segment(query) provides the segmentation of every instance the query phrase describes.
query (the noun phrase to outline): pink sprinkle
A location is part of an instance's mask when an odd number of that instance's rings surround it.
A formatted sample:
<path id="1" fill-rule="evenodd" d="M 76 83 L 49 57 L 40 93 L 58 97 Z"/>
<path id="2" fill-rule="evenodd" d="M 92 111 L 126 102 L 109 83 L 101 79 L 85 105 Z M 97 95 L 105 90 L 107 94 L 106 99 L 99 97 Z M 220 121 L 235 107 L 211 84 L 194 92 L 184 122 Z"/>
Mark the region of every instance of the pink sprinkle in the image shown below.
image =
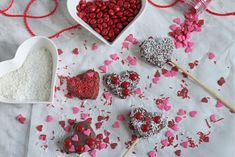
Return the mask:
<path id="1" fill-rule="evenodd" d="M 119 58 L 118 54 L 113 54 L 109 57 L 111 57 L 111 59 L 115 61 L 119 59 Z"/>
<path id="2" fill-rule="evenodd" d="M 130 42 L 135 45 L 138 44 L 138 40 L 135 38 L 134 38 L 133 34 L 131 34 L 127 36 L 125 40 L 126 41 Z"/>
<path id="3" fill-rule="evenodd" d="M 104 134 L 105 136 L 109 136 L 110 134 L 110 132 L 106 130 L 104 130 Z"/>
<path id="4" fill-rule="evenodd" d="M 196 117 L 197 113 L 197 111 L 192 111 L 190 113 L 189 111 L 189 115 L 193 118 Z"/>
<path id="5" fill-rule="evenodd" d="M 81 113 L 81 119 L 84 120 L 88 119 L 89 118 L 89 114 L 87 113 Z"/>
<path id="6" fill-rule="evenodd" d="M 170 29 L 174 31 L 175 30 L 177 29 L 177 26 L 174 24 L 170 26 Z"/>
<path id="7" fill-rule="evenodd" d="M 83 134 L 87 136 L 90 136 L 91 132 L 91 131 L 92 130 L 88 129 L 84 131 L 83 130 Z"/>
<path id="8" fill-rule="evenodd" d="M 101 73 L 107 73 L 108 69 L 107 65 L 103 65 L 98 68 L 103 72 Z"/>
<path id="9" fill-rule="evenodd" d="M 76 134 L 72 137 L 72 141 L 76 141 L 75 142 L 79 141 L 79 138 L 77 134 Z"/>
<path id="10" fill-rule="evenodd" d="M 191 47 L 187 47 L 185 50 L 186 53 L 188 53 L 192 52 L 192 48 Z"/>
<path id="11" fill-rule="evenodd" d="M 93 43 L 92 46 L 92 51 L 96 51 L 98 49 L 98 45 L 95 43 Z"/>
<path id="12" fill-rule="evenodd" d="M 178 116 L 176 118 L 175 116 L 175 121 L 178 123 L 182 121 L 182 118 Z"/>
<path id="13" fill-rule="evenodd" d="M 77 107 L 73 107 L 72 110 L 73 110 L 73 114 L 76 114 L 81 110 Z"/>
<path id="14" fill-rule="evenodd" d="M 118 121 L 115 121 L 113 125 L 111 126 L 114 128 L 120 128 L 120 125 Z"/>
<path id="15" fill-rule="evenodd" d="M 106 64 L 107 66 L 112 64 L 112 60 L 105 60 L 104 62 L 105 66 Z"/>
<path id="16" fill-rule="evenodd" d="M 90 78 L 94 76 L 95 74 L 93 71 L 92 72 L 88 72 L 87 74 Z"/>
<path id="17" fill-rule="evenodd" d="M 161 141 L 161 144 L 164 146 L 168 146 L 169 142 L 168 139 L 165 139 Z"/>
<path id="18" fill-rule="evenodd" d="M 154 77 L 152 80 L 153 83 L 156 84 L 159 82 L 160 78 L 158 77 Z"/>
<path id="19" fill-rule="evenodd" d="M 100 149 L 106 149 L 107 148 L 107 144 L 103 143 L 100 143 L 99 146 Z"/>
<path id="20" fill-rule="evenodd" d="M 70 132 L 71 128 L 71 125 L 70 127 L 69 125 L 65 127 L 64 130 L 66 132 Z"/>
<path id="21" fill-rule="evenodd" d="M 223 107 L 223 103 L 222 102 L 218 100 L 216 106 L 218 108 L 219 108 Z"/>
<path id="22" fill-rule="evenodd" d="M 122 121 L 126 120 L 125 119 L 125 116 L 123 114 L 119 114 L 117 117 L 117 120 Z"/>
<path id="23" fill-rule="evenodd" d="M 126 59 L 129 64 L 134 66 L 137 65 L 137 58 L 135 57 L 133 57 L 129 55 Z"/>
<path id="24" fill-rule="evenodd" d="M 176 114 L 179 115 L 181 116 L 186 114 L 186 111 L 182 109 L 179 109 L 178 113 Z"/>
<path id="25" fill-rule="evenodd" d="M 124 41 L 122 44 L 122 49 L 129 49 L 129 42 Z"/>
<path id="26" fill-rule="evenodd" d="M 73 144 L 69 149 L 69 152 L 75 152 L 75 148 Z"/>
<path id="27" fill-rule="evenodd" d="M 212 122 L 216 122 L 217 120 L 217 116 L 214 114 L 213 113 L 210 117 L 210 121 Z"/>
<path id="28" fill-rule="evenodd" d="M 179 129 L 178 125 L 176 124 L 172 127 L 171 127 L 174 131 L 178 131 Z"/>
<path id="29" fill-rule="evenodd" d="M 20 114 L 15 118 L 22 124 L 24 124 L 26 120 L 25 116 L 24 116 L 21 114 Z"/>
<path id="30" fill-rule="evenodd" d="M 180 145 L 184 148 L 187 148 L 188 146 L 188 141 L 184 141 L 186 142 L 182 142 Z"/>
<path id="31" fill-rule="evenodd" d="M 111 93 L 106 91 L 106 92 L 103 93 L 103 97 L 107 100 L 110 101 L 112 98 L 112 94 Z"/>
<path id="32" fill-rule="evenodd" d="M 208 54 L 208 58 L 211 60 L 215 58 L 215 54 L 213 52 L 209 52 Z"/>
<path id="33" fill-rule="evenodd" d="M 138 95 L 142 94 L 142 90 L 139 88 L 138 87 L 135 91 L 136 94 Z"/>
<path id="34" fill-rule="evenodd" d="M 84 145 L 84 151 L 86 152 L 90 151 L 90 147 L 88 145 Z"/>
<path id="35" fill-rule="evenodd" d="M 39 139 L 43 141 L 47 140 L 46 139 L 46 135 L 44 134 L 43 134 L 39 136 Z"/>
<path id="36" fill-rule="evenodd" d="M 92 157 L 96 157 L 96 150 L 92 150 L 90 153 L 90 154 Z"/>
<path id="37" fill-rule="evenodd" d="M 48 115 L 47 118 L 46 122 L 52 122 L 53 121 L 53 117 L 50 115 Z"/>
<path id="38" fill-rule="evenodd" d="M 164 107 L 165 111 L 170 111 L 171 109 L 171 105 L 165 105 Z"/>
<path id="39" fill-rule="evenodd" d="M 157 153 L 154 149 L 152 152 L 151 150 L 148 154 L 149 157 L 157 157 Z"/>
<path id="40" fill-rule="evenodd" d="M 183 46 L 182 45 L 180 42 L 176 42 L 174 43 L 177 50 L 179 48 Z"/>
<path id="41" fill-rule="evenodd" d="M 180 18 L 176 18 L 172 21 L 176 23 L 176 24 L 180 24 L 181 23 L 181 19 Z"/>
<path id="42" fill-rule="evenodd" d="M 166 130 L 165 136 L 168 137 L 174 137 L 174 135 L 169 129 L 167 132 Z"/>

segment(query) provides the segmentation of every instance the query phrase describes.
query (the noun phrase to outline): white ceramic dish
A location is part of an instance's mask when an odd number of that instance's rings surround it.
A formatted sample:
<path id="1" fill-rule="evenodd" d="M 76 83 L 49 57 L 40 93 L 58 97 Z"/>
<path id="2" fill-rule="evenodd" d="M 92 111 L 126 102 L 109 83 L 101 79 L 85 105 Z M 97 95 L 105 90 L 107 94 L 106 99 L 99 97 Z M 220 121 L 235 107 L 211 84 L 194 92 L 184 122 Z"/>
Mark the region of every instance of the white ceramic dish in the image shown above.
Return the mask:
<path id="1" fill-rule="evenodd" d="M 32 101 L 28 101 L 10 100 L 5 98 L 1 96 L 0 97 L 0 102 L 9 103 L 30 103 L 34 104 L 39 103 L 52 103 L 54 98 L 54 93 L 55 77 L 57 66 L 57 59 L 58 57 L 56 45 L 50 40 L 48 38 L 41 36 L 37 36 L 29 39 L 22 43 L 17 50 L 14 58 L 10 60 L 5 60 L 7 61 L 0 62 L 0 77 L 10 72 L 14 71 L 18 69 L 22 66 L 26 59 L 29 53 L 33 51 L 31 50 L 36 50 L 42 48 L 46 48 L 51 52 L 53 63 L 52 75 L 51 88 L 50 96 L 49 100 L 45 101 L 36 101 L 38 100 Z"/>
<path id="2" fill-rule="evenodd" d="M 146 8 L 147 3 L 146 1 L 148 0 L 140 0 L 142 1 L 142 5 L 141 9 L 138 14 L 131 23 L 128 24 L 116 38 L 113 42 L 110 42 L 108 41 L 104 38 L 85 22 L 80 18 L 77 14 L 76 6 L 79 4 L 80 0 L 67 0 L 67 7 L 68 11 L 74 20 L 80 24 L 94 35 L 99 39 L 105 43 L 106 44 L 110 46 L 116 43 L 125 32 L 130 28 L 132 24 L 134 24 L 139 17 L 143 14 Z M 94 1 L 92 0 L 86 0 L 89 1 Z"/>

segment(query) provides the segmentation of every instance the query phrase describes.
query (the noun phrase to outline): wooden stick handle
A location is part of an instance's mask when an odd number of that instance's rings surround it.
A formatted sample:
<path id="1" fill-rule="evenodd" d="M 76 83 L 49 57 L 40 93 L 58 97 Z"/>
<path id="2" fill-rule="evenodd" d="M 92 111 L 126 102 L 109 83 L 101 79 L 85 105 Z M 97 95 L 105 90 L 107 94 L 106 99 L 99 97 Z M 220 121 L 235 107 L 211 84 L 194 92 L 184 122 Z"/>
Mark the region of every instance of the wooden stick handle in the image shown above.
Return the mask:
<path id="1" fill-rule="evenodd" d="M 123 157 L 127 157 L 130 152 L 132 151 L 135 146 L 140 140 L 140 138 L 137 138 L 132 144 L 124 153 L 122 156 Z"/>
<path id="2" fill-rule="evenodd" d="M 225 107 L 226 107 L 233 113 L 235 113 L 235 106 L 233 105 L 223 97 L 213 90 L 211 89 L 201 81 L 192 75 L 183 68 L 177 63 L 176 62 L 171 60 L 171 63 L 174 65 L 188 76 L 194 81 L 198 84 L 209 93 L 217 99 L 221 101 Z"/>

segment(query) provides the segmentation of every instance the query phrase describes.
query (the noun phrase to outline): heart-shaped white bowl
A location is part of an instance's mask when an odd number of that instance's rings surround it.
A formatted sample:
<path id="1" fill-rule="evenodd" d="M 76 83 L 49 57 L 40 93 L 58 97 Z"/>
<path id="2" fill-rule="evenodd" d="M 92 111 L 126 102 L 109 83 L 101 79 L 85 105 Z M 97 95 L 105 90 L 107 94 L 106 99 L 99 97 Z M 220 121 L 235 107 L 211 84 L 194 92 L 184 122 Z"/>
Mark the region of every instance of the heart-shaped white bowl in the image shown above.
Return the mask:
<path id="1" fill-rule="evenodd" d="M 46 48 L 51 54 L 53 62 L 52 76 L 51 83 L 50 97 L 49 100 L 43 101 L 36 101 L 38 100 L 33 101 L 29 100 L 31 101 L 25 100 L 26 101 L 16 100 L 10 100 L 0 95 L 0 102 L 9 103 L 13 104 L 17 103 L 21 104 L 22 103 L 29 103 L 33 104 L 40 103 L 44 104 L 47 103 L 52 103 L 54 98 L 54 90 L 55 80 L 57 65 L 57 57 L 58 59 L 57 49 L 56 45 L 49 39 L 45 37 L 41 36 L 37 36 L 29 39 L 22 43 L 17 50 L 14 58 L 10 60 L 5 60 L 7 61 L 0 62 L 0 77 L 10 72 L 14 71 L 18 69 L 22 66 L 26 59 L 29 53 L 36 50 L 43 48 Z"/>
<path id="2" fill-rule="evenodd" d="M 105 43 L 106 44 L 110 46 L 114 45 L 120 38 L 130 27 L 144 12 L 146 8 L 147 3 L 146 1 L 148 0 L 141 0 L 142 4 L 142 6 L 137 16 L 128 24 L 114 40 L 115 41 L 110 42 L 106 40 L 103 36 L 98 33 L 89 25 L 80 18 L 77 14 L 76 6 L 79 4 L 80 0 L 67 0 L 67 8 L 70 14 L 75 21 L 76 21 L 89 31 L 99 39 Z M 94 1 L 92 0 L 87 0 L 90 1 Z"/>

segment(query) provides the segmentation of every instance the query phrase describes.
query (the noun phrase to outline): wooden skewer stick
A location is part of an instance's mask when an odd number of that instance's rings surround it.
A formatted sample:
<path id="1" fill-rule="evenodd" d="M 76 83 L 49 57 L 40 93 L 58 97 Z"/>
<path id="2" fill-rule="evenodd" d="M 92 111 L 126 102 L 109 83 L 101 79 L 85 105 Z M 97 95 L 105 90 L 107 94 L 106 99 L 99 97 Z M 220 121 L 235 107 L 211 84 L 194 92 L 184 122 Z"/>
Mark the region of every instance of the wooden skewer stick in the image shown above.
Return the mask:
<path id="1" fill-rule="evenodd" d="M 235 113 L 235 106 L 233 105 L 222 96 L 218 94 L 218 93 L 211 89 L 206 85 L 198 79 L 192 75 L 183 68 L 177 63 L 176 62 L 171 60 L 170 62 L 174 65 L 184 73 L 188 76 L 194 81 L 198 84 L 209 93 L 217 99 L 221 101 L 225 107 L 226 107 L 233 113 Z"/>
<path id="2" fill-rule="evenodd" d="M 137 138 L 132 144 L 124 153 L 122 156 L 123 157 L 127 157 L 129 153 L 133 150 L 135 146 L 140 140 L 140 138 Z"/>

